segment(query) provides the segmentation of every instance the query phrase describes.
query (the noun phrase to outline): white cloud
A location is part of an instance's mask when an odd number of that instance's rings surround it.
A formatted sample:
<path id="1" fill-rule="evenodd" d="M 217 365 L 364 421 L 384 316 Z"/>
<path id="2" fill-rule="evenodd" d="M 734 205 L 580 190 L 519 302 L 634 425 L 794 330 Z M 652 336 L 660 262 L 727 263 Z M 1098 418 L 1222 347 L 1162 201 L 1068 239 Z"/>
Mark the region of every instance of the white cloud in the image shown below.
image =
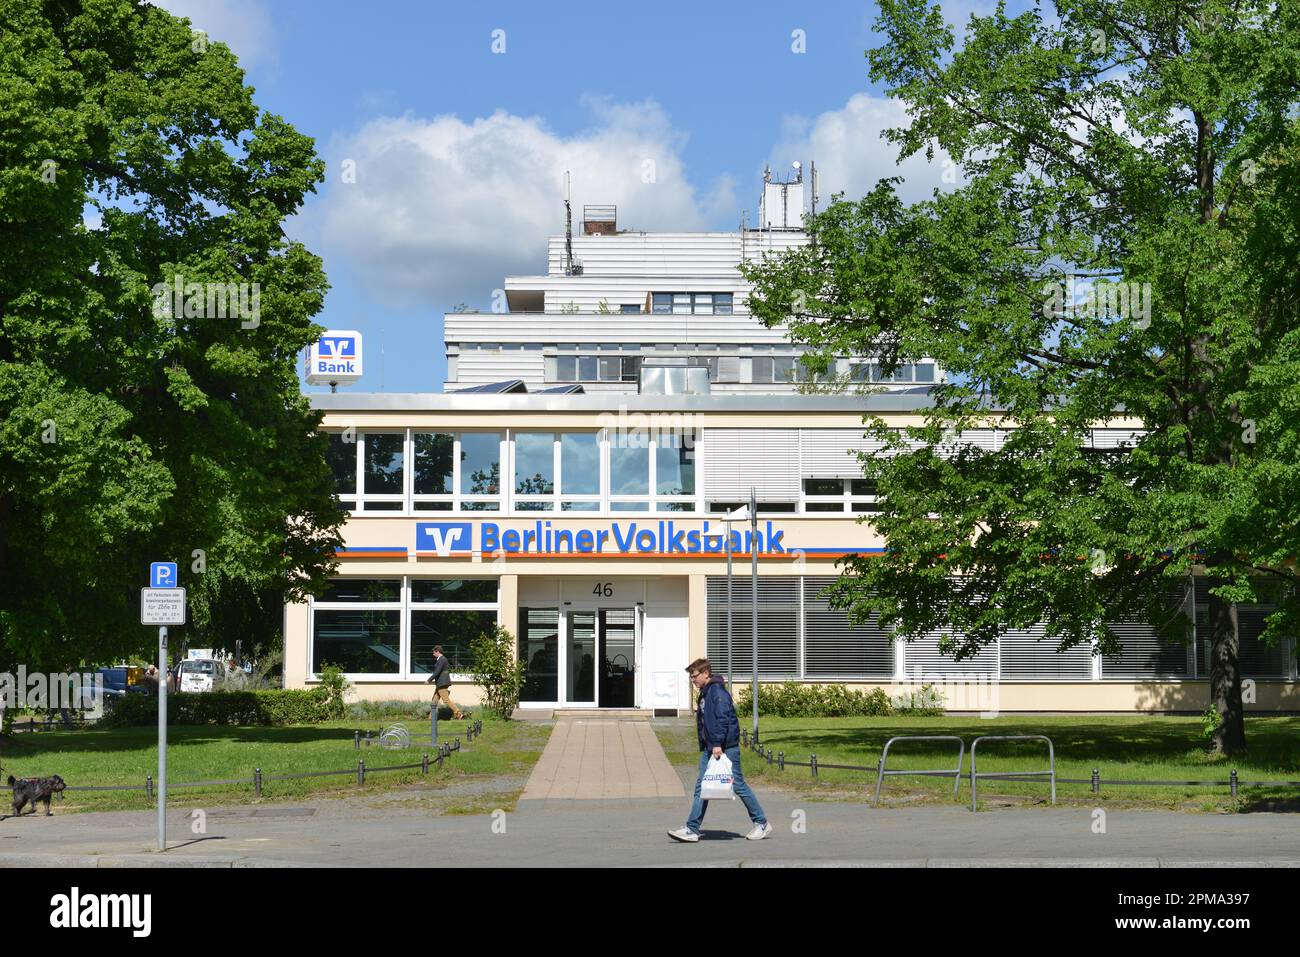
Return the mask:
<path id="1" fill-rule="evenodd" d="M 277 54 L 269 5 L 263 0 L 154 0 L 155 4 L 178 16 L 189 18 L 194 29 L 205 31 L 211 41 L 226 43 L 238 58 L 245 72 L 264 65 L 275 65 Z"/>
<path id="2" fill-rule="evenodd" d="M 898 193 L 909 202 L 930 198 L 934 189 L 946 190 L 956 188 L 962 181 L 960 169 L 952 165 L 948 155 L 936 147 L 933 163 L 928 162 L 923 151 L 898 164 L 898 148 L 882 136 L 883 130 L 906 127 L 910 120 L 901 101 L 859 92 L 852 96 L 842 109 L 824 112 L 812 120 L 804 117 L 786 118 L 783 140 L 773 149 L 771 165 L 776 169 L 785 169 L 793 159 L 815 160 L 819 179 L 820 209 L 829 203 L 832 194 L 842 192 L 850 199 L 858 198 L 874 187 L 880 178 L 895 176 L 905 177 Z"/>
<path id="3" fill-rule="evenodd" d="M 382 117 L 368 123 L 353 135 L 336 138 L 327 149 L 328 181 L 322 202 L 304 214 L 305 229 L 318 233 L 325 255 L 344 257 L 376 296 L 390 303 L 425 302 L 440 310 L 461 301 L 484 307 L 506 274 L 535 274 L 545 272 L 546 238 L 563 230 L 563 171 L 571 170 L 575 230 L 585 204 L 616 204 L 621 228 L 699 230 L 736 209 L 730 182 L 719 182 L 702 197 L 687 179 L 680 154 L 685 140 L 655 102 L 616 103 L 607 99 L 587 98 L 593 125 L 571 137 L 557 135 L 538 117 L 518 117 L 502 110 L 467 122 L 454 115 Z M 355 163 L 355 183 L 345 182 L 346 161 Z"/>

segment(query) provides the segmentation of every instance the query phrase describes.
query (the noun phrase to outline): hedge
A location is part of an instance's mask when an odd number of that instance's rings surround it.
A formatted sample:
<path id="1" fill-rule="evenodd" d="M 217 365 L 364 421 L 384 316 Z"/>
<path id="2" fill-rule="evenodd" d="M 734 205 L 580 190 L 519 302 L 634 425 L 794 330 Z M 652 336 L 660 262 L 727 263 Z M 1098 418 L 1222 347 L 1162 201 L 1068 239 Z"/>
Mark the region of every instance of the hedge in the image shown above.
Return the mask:
<path id="1" fill-rule="evenodd" d="M 168 694 L 168 723 L 178 725 L 232 725 L 273 726 L 316 723 L 331 719 L 327 691 L 322 688 L 309 689 L 284 689 Z M 112 710 L 98 724 L 103 727 L 120 727 L 156 724 L 158 719 L 158 697 L 151 695 L 127 695 L 120 699 Z"/>
<path id="2" fill-rule="evenodd" d="M 759 683 L 759 713 L 775 717 L 847 717 L 908 715 L 913 716 L 935 716 L 943 714 L 943 697 L 929 684 L 915 693 L 902 695 L 892 701 L 883 689 L 877 687 L 869 692 L 848 689 L 844 684 L 810 685 L 789 681 L 781 684 Z M 751 714 L 754 702 L 747 684 L 737 695 L 735 706 L 738 715 Z"/>

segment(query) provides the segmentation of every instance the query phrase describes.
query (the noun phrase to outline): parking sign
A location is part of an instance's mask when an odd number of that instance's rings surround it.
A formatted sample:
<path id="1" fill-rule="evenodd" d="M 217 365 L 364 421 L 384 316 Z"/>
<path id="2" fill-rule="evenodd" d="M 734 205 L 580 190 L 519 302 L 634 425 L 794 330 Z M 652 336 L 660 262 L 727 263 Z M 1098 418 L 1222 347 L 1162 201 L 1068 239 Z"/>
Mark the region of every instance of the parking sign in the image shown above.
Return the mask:
<path id="1" fill-rule="evenodd" d="M 178 586 L 178 564 L 174 562 L 151 562 L 150 583 L 150 588 L 174 588 Z"/>

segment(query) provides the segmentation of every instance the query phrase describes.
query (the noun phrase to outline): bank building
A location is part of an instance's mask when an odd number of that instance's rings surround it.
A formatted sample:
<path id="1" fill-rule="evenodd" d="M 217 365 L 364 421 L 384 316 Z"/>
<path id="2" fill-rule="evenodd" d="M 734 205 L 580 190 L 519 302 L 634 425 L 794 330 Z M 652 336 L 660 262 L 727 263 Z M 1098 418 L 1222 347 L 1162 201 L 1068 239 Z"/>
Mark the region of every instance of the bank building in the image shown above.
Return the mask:
<path id="1" fill-rule="evenodd" d="M 960 663 L 940 653 L 937 635 L 906 643 L 872 623 L 855 626 L 822 595 L 846 553 L 880 554 L 884 543 L 868 522 L 875 500 L 854 453 L 879 447 L 864 436 L 863 415 L 873 413 L 893 427 L 917 424 L 945 370 L 922 358 L 885 375 L 869 356 L 839 358 L 832 371 L 839 380 L 875 388 L 810 395 L 799 348 L 749 314 L 740 266 L 808 242 L 802 219 L 812 197 L 798 171 L 783 181 L 765 173 L 757 219 L 731 232 L 646 232 L 622 226 L 614 206 L 585 206 L 548 244 L 544 275 L 505 277 L 503 312 L 455 312 L 444 317 L 447 378 L 441 391 L 417 394 L 313 393 L 330 442 L 337 494 L 350 511 L 337 576 L 322 595 L 285 608 L 285 686 L 310 688 L 324 663 L 340 665 L 364 699 L 426 699 L 435 643 L 452 662 L 452 697 L 461 705 L 476 703 L 469 639 L 498 622 L 514 635 L 528 674 L 520 706 L 533 710 L 626 709 L 672 715 L 692 706 L 685 665 L 703 655 L 744 684 L 752 672 L 751 561 L 756 550 L 759 680 L 835 683 L 893 694 L 937 681 L 952 711 L 1204 711 L 1209 657 L 1203 583 L 1196 583 L 1199 639 L 1188 645 L 1163 643 L 1143 624 L 1113 623 L 1123 639 L 1123 654 L 1103 659 L 1084 645 L 1059 654 L 1040 628 L 1011 633 Z M 1292 641 L 1269 648 L 1257 639 L 1267 607 L 1242 608 L 1242 671 L 1256 683 L 1253 710 L 1299 710 Z M 1093 444 L 1114 447 L 1134 440 L 1141 423 L 1118 419 L 1092 431 Z M 1004 433 L 988 427 L 964 432 L 960 440 L 996 450 Z M 724 518 L 749 502 L 754 490 L 757 524 Z M 728 545 L 733 563 L 731 643 L 727 643 Z"/>

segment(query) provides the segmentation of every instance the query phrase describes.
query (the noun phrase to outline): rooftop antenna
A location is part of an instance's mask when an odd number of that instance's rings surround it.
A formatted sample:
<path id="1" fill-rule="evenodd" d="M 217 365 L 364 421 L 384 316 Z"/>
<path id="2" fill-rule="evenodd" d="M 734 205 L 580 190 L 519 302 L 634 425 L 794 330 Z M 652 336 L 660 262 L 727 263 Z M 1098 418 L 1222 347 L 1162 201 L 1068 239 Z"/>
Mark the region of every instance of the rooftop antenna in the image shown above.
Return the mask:
<path id="1" fill-rule="evenodd" d="M 818 176 L 815 164 L 815 161 L 810 161 L 811 200 L 811 211 L 814 216 L 816 211 L 818 196 Z"/>
<path id="2" fill-rule="evenodd" d="M 571 187 L 571 180 L 570 171 L 566 170 L 564 174 L 564 200 L 566 221 L 565 238 L 565 259 L 564 270 L 566 275 L 572 275 L 573 254 L 572 249 Z"/>

